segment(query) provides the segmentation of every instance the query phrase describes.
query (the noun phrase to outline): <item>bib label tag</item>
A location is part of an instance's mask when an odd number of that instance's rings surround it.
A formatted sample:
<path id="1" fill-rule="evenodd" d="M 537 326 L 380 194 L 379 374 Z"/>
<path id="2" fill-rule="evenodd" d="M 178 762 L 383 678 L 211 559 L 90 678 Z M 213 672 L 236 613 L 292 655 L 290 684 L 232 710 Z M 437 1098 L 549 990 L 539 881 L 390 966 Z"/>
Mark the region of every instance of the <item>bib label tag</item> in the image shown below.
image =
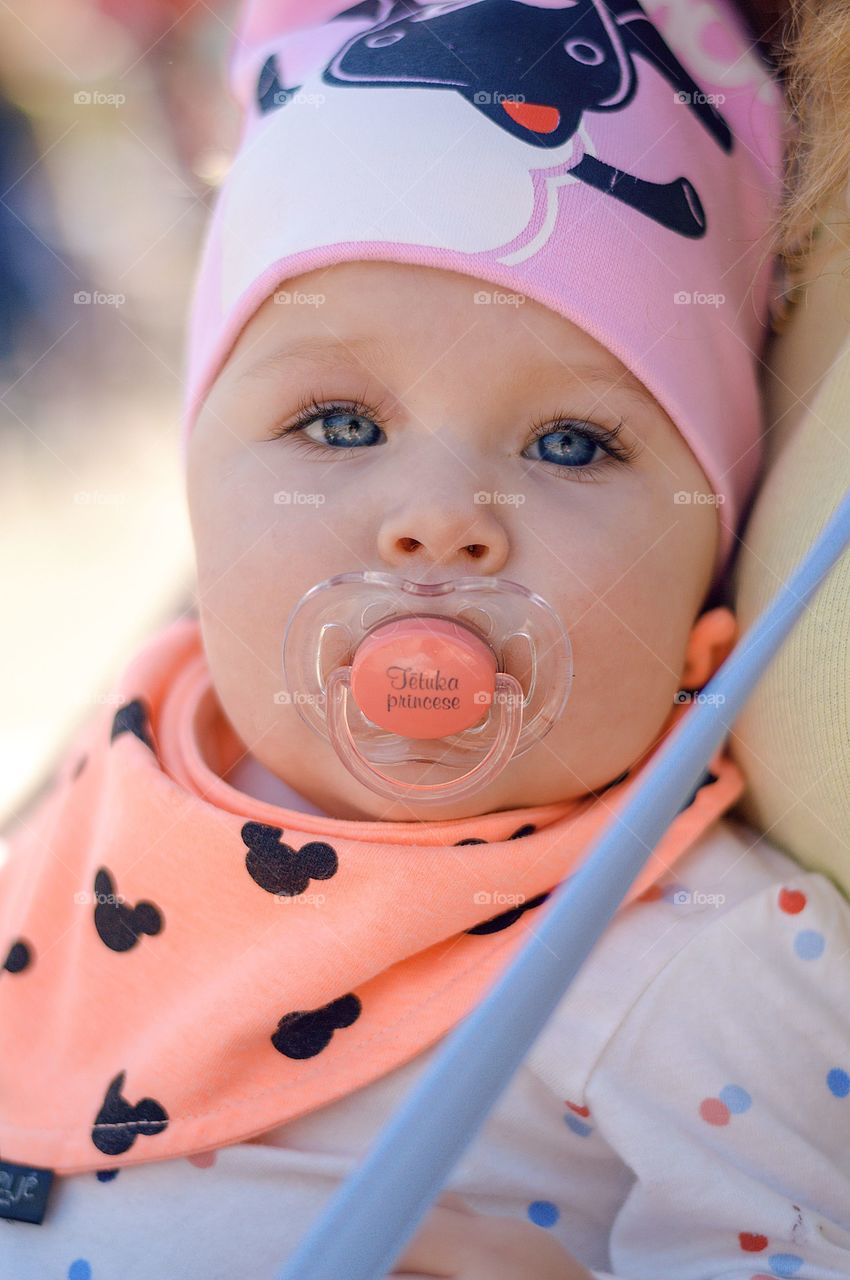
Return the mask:
<path id="1" fill-rule="evenodd" d="M 54 1170 L 22 1165 L 0 1160 L 0 1217 L 41 1225 L 45 1213 L 47 1198 L 54 1175 Z"/>

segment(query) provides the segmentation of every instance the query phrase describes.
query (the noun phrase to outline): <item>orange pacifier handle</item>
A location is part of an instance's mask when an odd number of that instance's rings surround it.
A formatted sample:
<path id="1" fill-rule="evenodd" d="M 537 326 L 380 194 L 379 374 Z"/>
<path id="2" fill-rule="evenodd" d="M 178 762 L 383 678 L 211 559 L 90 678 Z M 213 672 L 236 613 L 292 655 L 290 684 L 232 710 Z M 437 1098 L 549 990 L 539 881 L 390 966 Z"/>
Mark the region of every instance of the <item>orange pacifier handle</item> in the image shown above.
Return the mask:
<path id="1" fill-rule="evenodd" d="M 492 650 L 466 627 L 444 617 L 411 616 L 379 626 L 362 641 L 351 664 L 351 694 L 362 712 L 376 725 L 408 738 L 441 738 L 468 729 L 482 720 L 489 710 L 495 689 L 496 660 Z"/>
<path id="2" fill-rule="evenodd" d="M 572 655 L 566 628 L 550 605 L 532 590 L 506 579 L 474 575 L 438 582 L 418 582 L 385 571 L 365 570 L 337 575 L 311 587 L 291 611 L 283 641 L 283 666 L 288 691 L 301 718 L 330 742 L 350 774 L 381 795 L 440 801 L 476 792 L 496 777 L 509 761 L 538 742 L 560 718 L 572 684 Z"/>

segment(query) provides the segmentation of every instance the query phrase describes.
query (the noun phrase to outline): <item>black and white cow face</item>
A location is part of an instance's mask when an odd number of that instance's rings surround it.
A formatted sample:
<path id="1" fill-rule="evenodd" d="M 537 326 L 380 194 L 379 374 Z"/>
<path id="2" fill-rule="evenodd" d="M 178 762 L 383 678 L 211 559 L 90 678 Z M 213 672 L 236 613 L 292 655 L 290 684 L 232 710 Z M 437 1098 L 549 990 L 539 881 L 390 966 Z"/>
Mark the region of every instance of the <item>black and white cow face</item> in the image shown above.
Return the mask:
<path id="1" fill-rule="evenodd" d="M 559 8 L 541 8 L 515 0 L 461 0 L 457 3 L 419 5 L 410 0 L 371 0 L 343 11 L 334 20 L 373 19 L 373 26 L 349 39 L 322 70 L 323 82 L 340 87 L 424 88 L 457 93 L 497 127 L 537 148 L 558 148 L 575 136 L 585 113 L 621 111 L 634 98 L 638 84 L 638 57 L 647 61 L 669 81 L 679 98 L 678 109 L 691 111 L 725 152 L 733 150 L 733 138 L 725 120 L 674 55 L 636 0 L 567 0 Z M 660 185 L 620 170 L 596 156 L 585 154 L 571 170 L 578 179 L 615 197 L 672 230 L 691 238 L 705 235 L 706 215 L 693 184 L 684 176 Z M 258 104 L 263 112 L 286 104 L 300 86 L 284 89 L 275 55 L 264 64 L 258 86 Z M 647 138 L 641 144 L 648 150 L 654 140 Z"/>

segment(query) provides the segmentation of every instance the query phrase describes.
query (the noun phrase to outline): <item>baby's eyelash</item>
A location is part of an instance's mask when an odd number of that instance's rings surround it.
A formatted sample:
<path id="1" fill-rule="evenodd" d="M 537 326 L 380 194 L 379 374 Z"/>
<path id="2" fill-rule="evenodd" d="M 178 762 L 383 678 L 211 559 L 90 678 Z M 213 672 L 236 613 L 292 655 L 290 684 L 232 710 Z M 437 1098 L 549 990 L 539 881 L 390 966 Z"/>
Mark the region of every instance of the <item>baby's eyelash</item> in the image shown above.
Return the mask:
<path id="1" fill-rule="evenodd" d="M 642 451 L 641 445 L 623 440 L 624 420 L 620 420 L 614 427 L 607 427 L 575 416 L 568 411 L 561 411 L 550 417 L 534 419 L 530 429 L 533 440 L 561 430 L 572 430 L 596 443 L 618 462 L 629 465 Z M 344 402 L 307 396 L 299 400 L 295 419 L 287 425 L 278 425 L 271 430 L 271 437 L 275 439 L 296 434 L 316 420 L 337 413 L 366 418 L 383 430 L 388 426 L 384 416 L 384 400 L 376 407 L 359 398 Z M 352 458 L 359 450 L 334 450 L 330 447 L 314 442 L 304 435 L 296 442 L 305 450 L 323 453 L 336 452 Z M 600 463 L 574 470 L 573 475 L 593 472 Z"/>
<path id="2" fill-rule="evenodd" d="M 311 397 L 303 397 L 299 400 L 295 420 L 287 425 L 279 425 L 272 429 L 272 438 L 279 438 L 298 431 L 316 419 L 339 413 L 345 413 L 355 416 L 368 418 L 384 430 L 387 424 L 382 415 L 384 401 L 380 402 L 377 408 L 358 398 L 347 402 L 327 401 Z M 323 447 L 310 441 L 317 448 Z"/>
<path id="3" fill-rule="evenodd" d="M 611 454 L 614 458 L 623 463 L 631 463 L 641 452 L 641 445 L 623 440 L 625 420 L 621 419 L 614 427 L 607 427 L 585 420 L 567 412 L 560 412 L 554 416 L 543 419 L 535 419 L 530 428 L 535 439 L 562 430 L 576 430 L 578 434 L 583 434 Z"/>

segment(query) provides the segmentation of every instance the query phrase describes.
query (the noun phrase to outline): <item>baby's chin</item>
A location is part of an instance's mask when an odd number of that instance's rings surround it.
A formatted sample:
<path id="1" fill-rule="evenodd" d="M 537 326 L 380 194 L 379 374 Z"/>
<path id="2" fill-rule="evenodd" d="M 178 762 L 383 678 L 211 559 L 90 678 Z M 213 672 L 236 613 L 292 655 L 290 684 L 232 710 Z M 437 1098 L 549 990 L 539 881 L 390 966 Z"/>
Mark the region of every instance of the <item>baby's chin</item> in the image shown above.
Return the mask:
<path id="1" fill-rule="evenodd" d="M 549 759 L 548 774 L 544 774 L 533 750 L 507 764 L 497 777 L 477 790 L 455 798 L 418 800 L 414 797 L 391 798 L 375 792 L 348 772 L 340 760 L 333 759 L 318 767 L 315 757 L 308 776 L 295 779 L 290 770 L 268 762 L 265 766 L 331 817 L 358 821 L 421 822 L 448 821 L 583 799 L 602 790 L 615 779 L 608 779 L 592 791 L 564 768 L 553 768 Z M 407 784 L 434 784 L 433 767 L 411 763 L 393 772 Z"/>
<path id="2" fill-rule="evenodd" d="M 425 801 L 405 798 L 391 799 L 370 791 L 364 787 L 361 799 L 336 797 L 321 803 L 330 816 L 363 821 L 402 822 L 424 823 L 456 820 L 527 807 L 503 795 L 489 800 L 485 798 L 484 790 L 453 800 L 446 799 Z"/>

